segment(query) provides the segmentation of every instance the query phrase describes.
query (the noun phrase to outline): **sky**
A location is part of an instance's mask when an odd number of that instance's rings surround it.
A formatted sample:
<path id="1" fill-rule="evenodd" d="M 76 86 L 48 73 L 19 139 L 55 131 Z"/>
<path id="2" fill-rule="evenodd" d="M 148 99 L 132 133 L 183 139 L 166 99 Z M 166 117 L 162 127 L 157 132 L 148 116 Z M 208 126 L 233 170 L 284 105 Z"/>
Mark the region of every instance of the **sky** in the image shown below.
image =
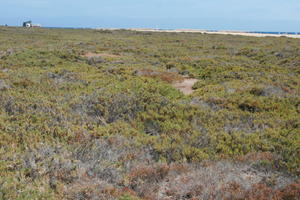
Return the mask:
<path id="1" fill-rule="evenodd" d="M 113 28 L 149 28 L 172 29 L 184 29 L 182 28 L 213 30 L 234 30 L 257 31 L 271 31 L 300 32 L 300 0 L 86 0 L 82 1 L 68 0 L 0 0 L 0 25 L 7 24 L 13 26 L 20 26 L 23 21 L 29 20 L 46 27 L 62 27 Z"/>

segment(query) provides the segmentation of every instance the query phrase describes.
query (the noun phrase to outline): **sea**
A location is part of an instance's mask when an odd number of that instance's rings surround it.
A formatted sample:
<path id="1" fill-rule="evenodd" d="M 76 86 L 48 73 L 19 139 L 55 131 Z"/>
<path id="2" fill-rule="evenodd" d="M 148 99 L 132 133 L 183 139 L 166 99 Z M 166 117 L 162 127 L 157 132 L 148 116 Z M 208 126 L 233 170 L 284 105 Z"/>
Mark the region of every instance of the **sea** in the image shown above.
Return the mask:
<path id="1" fill-rule="evenodd" d="M 251 33 L 266 34 L 283 35 L 300 35 L 300 32 L 277 32 L 261 31 L 236 31 L 238 32 Z M 95 28 L 85 27 L 87 28 L 83 27 L 45 27 L 43 28 L 58 29 L 93 29 Z M 219 30 L 206 30 L 204 31 L 213 32 L 219 32 Z M 166 31 L 169 30 L 176 30 L 174 29 L 155 29 L 158 30 Z M 122 29 L 128 29 L 126 28 L 119 28 Z"/>
<path id="2" fill-rule="evenodd" d="M 283 35 L 300 35 L 300 32 L 271 32 L 257 31 L 249 31 L 246 33 L 255 33 L 264 34 L 268 34 Z"/>

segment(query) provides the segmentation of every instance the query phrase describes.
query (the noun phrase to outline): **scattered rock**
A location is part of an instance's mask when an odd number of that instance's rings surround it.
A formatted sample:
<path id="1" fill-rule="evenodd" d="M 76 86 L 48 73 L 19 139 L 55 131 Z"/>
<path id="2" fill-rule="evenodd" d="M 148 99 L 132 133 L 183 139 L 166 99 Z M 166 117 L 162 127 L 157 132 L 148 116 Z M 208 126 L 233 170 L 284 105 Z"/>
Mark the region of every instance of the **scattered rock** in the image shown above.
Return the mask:
<path id="1" fill-rule="evenodd" d="M 105 61 L 102 57 L 90 57 L 88 60 L 88 64 L 91 65 L 96 65 L 102 63 L 106 62 Z"/>
<path id="2" fill-rule="evenodd" d="M 265 88 L 264 88 L 261 93 L 261 96 L 267 96 L 265 97 L 276 96 L 282 96 L 286 94 L 286 93 L 282 88 L 274 86 L 269 86 Z"/>

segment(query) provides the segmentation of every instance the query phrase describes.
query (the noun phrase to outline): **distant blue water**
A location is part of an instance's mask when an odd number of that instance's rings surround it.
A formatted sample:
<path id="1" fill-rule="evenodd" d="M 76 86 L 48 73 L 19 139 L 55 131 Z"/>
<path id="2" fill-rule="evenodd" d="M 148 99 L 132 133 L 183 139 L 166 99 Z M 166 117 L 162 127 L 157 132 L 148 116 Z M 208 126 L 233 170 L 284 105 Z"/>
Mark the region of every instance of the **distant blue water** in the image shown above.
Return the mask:
<path id="1" fill-rule="evenodd" d="M 283 35 L 283 34 L 288 35 L 300 35 L 300 32 L 276 32 L 260 31 L 241 31 L 239 32 L 253 33 L 266 34 Z M 86 27 L 79 27 L 81 28 L 75 27 L 45 27 L 43 28 L 56 29 L 92 29 L 94 28 Z M 214 32 L 218 32 L 218 30 L 207 30 L 205 31 Z M 173 29 L 156 29 L 159 30 L 175 30 Z M 122 29 L 121 27 L 120 29 Z"/>
<path id="2" fill-rule="evenodd" d="M 269 34 L 274 34 L 279 35 L 280 34 L 295 35 L 300 35 L 300 32 L 272 32 L 258 31 L 250 31 L 246 33 L 254 33 Z"/>
<path id="3" fill-rule="evenodd" d="M 43 27 L 41 28 L 55 29 L 93 29 L 91 28 L 85 27 L 87 28 L 81 27 Z"/>

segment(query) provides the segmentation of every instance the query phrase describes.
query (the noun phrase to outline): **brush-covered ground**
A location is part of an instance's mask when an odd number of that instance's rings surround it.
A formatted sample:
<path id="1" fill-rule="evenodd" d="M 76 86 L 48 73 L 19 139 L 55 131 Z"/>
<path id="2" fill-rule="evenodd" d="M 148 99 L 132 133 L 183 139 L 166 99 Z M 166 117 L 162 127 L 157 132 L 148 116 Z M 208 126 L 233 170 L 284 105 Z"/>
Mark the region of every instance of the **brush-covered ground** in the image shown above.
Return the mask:
<path id="1" fill-rule="evenodd" d="M 150 200 L 197 199 L 201 200 L 236 199 L 292 200 L 300 198 L 300 40 L 288 38 L 262 38 L 191 33 L 154 33 L 126 31 L 43 29 L 29 29 L 0 27 L 0 199 L 61 199 Z M 193 86 L 194 92 L 190 95 L 185 95 L 171 85 L 175 82 L 181 81 L 184 77 L 195 78 L 199 81 Z"/>

